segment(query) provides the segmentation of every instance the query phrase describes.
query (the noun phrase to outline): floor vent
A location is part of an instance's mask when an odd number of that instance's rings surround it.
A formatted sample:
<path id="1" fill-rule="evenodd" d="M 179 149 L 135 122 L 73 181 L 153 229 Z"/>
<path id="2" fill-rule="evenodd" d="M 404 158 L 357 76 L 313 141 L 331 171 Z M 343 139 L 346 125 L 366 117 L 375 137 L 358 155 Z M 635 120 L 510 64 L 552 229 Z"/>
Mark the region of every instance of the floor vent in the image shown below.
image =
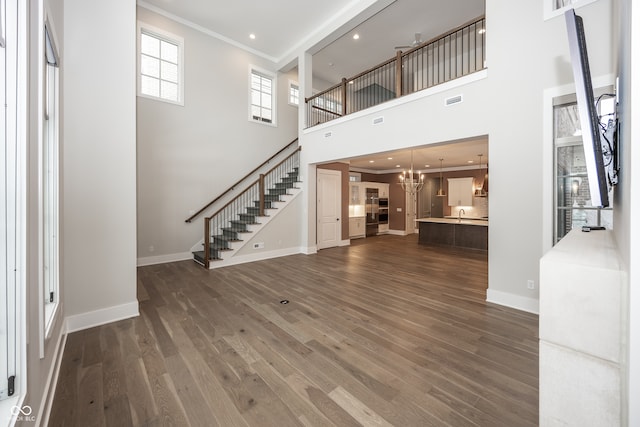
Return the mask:
<path id="1" fill-rule="evenodd" d="M 457 96 L 450 97 L 445 99 L 445 106 L 449 106 L 460 103 L 463 101 L 463 96 L 461 95 L 455 95 Z"/>

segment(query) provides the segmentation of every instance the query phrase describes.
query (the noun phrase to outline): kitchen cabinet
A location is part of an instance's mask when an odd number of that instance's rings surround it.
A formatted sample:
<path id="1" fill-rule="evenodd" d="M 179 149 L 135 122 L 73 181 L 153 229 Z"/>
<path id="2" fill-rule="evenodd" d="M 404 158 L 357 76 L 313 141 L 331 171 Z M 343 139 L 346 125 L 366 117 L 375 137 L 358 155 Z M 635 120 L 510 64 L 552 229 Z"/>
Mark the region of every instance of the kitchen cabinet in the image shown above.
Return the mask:
<path id="1" fill-rule="evenodd" d="M 350 186 L 351 190 L 350 199 L 350 205 L 357 205 L 364 204 L 363 196 L 362 194 L 362 190 L 363 186 L 359 183 L 351 183 Z"/>
<path id="2" fill-rule="evenodd" d="M 382 184 L 378 184 L 379 193 L 379 197 L 382 198 L 388 198 L 389 196 L 389 184 L 381 183 Z"/>
<path id="3" fill-rule="evenodd" d="M 473 177 L 464 177 L 462 178 L 448 178 L 448 206 L 473 206 Z"/>
<path id="4" fill-rule="evenodd" d="M 352 238 L 365 237 L 366 230 L 365 223 L 365 217 L 349 217 L 349 237 Z"/>

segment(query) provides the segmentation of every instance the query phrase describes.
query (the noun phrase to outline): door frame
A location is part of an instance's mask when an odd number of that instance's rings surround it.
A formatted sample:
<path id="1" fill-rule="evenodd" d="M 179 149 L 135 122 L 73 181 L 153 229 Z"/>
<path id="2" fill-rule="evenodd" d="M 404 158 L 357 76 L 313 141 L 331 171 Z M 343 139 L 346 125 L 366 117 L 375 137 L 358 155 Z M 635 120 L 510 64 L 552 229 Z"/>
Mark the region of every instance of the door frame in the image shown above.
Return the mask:
<path id="1" fill-rule="evenodd" d="M 317 249 L 322 249 L 339 246 L 342 239 L 342 172 L 337 170 L 316 168 L 316 175 L 316 241 Z M 326 244 L 320 241 L 322 234 L 320 228 L 320 223 L 322 220 L 319 207 L 322 202 L 321 197 L 325 196 L 322 194 L 322 186 L 320 185 L 320 181 L 323 175 L 332 179 L 337 179 L 336 205 L 337 209 L 335 244 Z"/>

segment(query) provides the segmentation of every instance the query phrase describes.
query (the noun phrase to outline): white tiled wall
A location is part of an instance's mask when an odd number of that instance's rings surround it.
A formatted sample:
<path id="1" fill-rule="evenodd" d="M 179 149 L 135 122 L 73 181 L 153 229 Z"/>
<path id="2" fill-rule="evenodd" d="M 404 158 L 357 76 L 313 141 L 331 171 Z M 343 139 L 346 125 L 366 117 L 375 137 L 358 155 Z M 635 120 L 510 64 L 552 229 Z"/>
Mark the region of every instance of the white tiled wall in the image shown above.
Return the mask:
<path id="1" fill-rule="evenodd" d="M 480 218 L 489 216 L 488 211 L 488 197 L 473 197 L 473 206 L 451 206 L 451 216 L 458 216 L 459 209 L 464 209 L 463 217 L 476 217 Z"/>

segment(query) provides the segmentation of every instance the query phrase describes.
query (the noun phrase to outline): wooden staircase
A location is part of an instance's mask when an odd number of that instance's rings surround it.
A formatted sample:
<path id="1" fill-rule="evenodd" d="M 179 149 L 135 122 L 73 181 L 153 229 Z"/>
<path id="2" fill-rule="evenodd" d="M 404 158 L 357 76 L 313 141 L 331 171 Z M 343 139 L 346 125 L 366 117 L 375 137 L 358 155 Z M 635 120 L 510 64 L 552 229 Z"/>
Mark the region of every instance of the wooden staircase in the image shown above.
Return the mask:
<path id="1" fill-rule="evenodd" d="M 279 210 L 285 206 L 300 190 L 297 185 L 299 181 L 299 149 L 288 158 L 265 174 L 261 175 L 259 180 L 251 185 L 242 193 L 213 215 L 205 219 L 205 237 L 202 244 L 203 250 L 193 251 L 194 261 L 207 268 L 215 268 L 216 261 L 223 261 L 230 258 L 251 238 L 251 234 L 260 230 L 268 221 L 271 217 L 277 215 Z"/>

